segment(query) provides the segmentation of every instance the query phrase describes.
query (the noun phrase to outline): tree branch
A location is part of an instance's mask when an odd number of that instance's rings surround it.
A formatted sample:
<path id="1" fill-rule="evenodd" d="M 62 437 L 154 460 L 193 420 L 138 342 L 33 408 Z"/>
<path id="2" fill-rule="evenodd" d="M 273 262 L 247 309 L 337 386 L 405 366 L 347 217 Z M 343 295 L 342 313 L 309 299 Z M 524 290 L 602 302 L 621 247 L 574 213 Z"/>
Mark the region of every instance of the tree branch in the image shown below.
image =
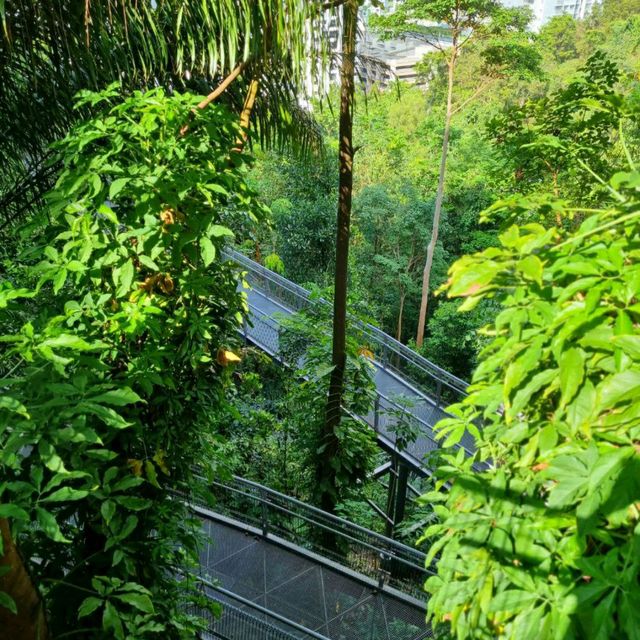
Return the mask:
<path id="1" fill-rule="evenodd" d="M 489 81 L 481 84 L 471 96 L 465 100 L 460 104 L 456 106 L 452 113 L 454 115 L 461 111 L 465 107 L 495 82 L 495 78 Z"/>
<path id="2" fill-rule="evenodd" d="M 242 152 L 247 141 L 251 115 L 254 107 L 259 87 L 259 80 L 255 78 L 251 80 L 240 117 L 240 124 L 242 128 L 242 132 L 236 142 L 236 145 L 233 150 L 238 153 Z"/>
<path id="3" fill-rule="evenodd" d="M 201 110 L 205 108 L 222 94 L 242 72 L 246 65 L 246 60 L 237 65 L 233 71 L 205 98 L 198 104 L 196 108 L 192 109 L 189 120 L 180 130 L 180 135 L 184 136 L 189 129 L 189 124 L 197 112 L 197 110 Z"/>

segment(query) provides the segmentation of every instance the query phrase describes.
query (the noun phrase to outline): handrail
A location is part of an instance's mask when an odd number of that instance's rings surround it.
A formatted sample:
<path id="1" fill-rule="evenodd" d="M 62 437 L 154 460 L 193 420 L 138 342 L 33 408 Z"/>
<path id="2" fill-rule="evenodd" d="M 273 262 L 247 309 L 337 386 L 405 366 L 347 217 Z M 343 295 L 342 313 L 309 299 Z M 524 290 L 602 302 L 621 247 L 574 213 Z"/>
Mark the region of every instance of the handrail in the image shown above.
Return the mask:
<path id="1" fill-rule="evenodd" d="M 376 394 L 373 400 L 373 424 L 369 423 L 365 416 L 351 416 L 355 419 L 368 423 L 377 433 L 381 433 L 380 418 L 387 416 L 389 412 L 384 410 L 385 407 L 393 409 L 396 413 L 400 412 L 407 418 L 417 423 L 420 428 L 420 435 L 426 438 L 436 449 L 441 446 L 434 436 L 433 431 L 433 426 L 418 415 L 399 404 L 393 399 L 387 396 L 377 389 L 372 393 Z M 279 333 L 282 327 L 276 316 L 268 315 L 250 303 L 248 305 L 253 317 L 274 331 Z M 425 394 L 423 398 L 419 398 L 417 404 L 429 403 L 434 411 L 441 408 L 434 399 Z M 460 442 L 454 448 L 463 448 L 469 456 L 474 454 L 473 449 L 464 442 Z M 416 462 L 411 465 L 421 470 L 420 456 L 412 455 Z M 287 363 L 295 367 L 297 363 Z M 411 450 L 407 449 L 407 454 L 411 455 Z M 381 408 L 381 401 L 386 406 Z M 383 435 L 387 434 L 383 430 Z"/>
<path id="2" fill-rule="evenodd" d="M 211 582 L 197 575 L 196 580 L 200 583 L 208 590 L 221 595 L 226 599 L 232 600 L 242 607 L 247 608 L 268 619 L 270 618 L 279 623 L 303 635 L 304 640 L 308 638 L 315 640 L 329 640 L 329 638 L 303 626 L 281 615 L 276 612 L 265 608 L 256 603 Z M 224 611 L 227 615 L 231 614 L 237 617 L 251 618 L 256 624 L 260 624 L 293 640 L 299 640 L 299 635 L 295 636 L 281 629 L 274 627 L 268 623 L 238 608 L 225 602 L 221 602 L 224 606 Z M 212 600 L 221 601 L 213 595 Z M 215 633 L 215 627 L 211 630 Z"/>
<path id="3" fill-rule="evenodd" d="M 284 501 L 323 518 L 338 525 L 364 534 L 379 541 L 386 546 L 394 548 L 401 552 L 416 558 L 417 562 L 416 567 L 423 569 L 426 558 L 426 554 L 401 542 L 392 539 L 335 515 L 327 512 L 319 508 L 260 484 L 250 480 L 234 475 L 233 480 L 239 485 L 248 487 L 255 490 L 259 490 L 263 495 L 267 495 Z"/>
<path id="4" fill-rule="evenodd" d="M 425 567 L 426 555 L 419 550 L 375 532 L 301 501 L 249 480 L 234 476 L 231 482 L 212 481 L 209 485 L 215 488 L 216 512 L 262 531 L 265 538 L 273 534 L 287 542 L 320 555 L 376 581 L 382 590 L 386 583 L 395 590 L 418 599 L 423 597 L 422 585 L 427 577 L 434 574 L 434 569 Z M 327 535 L 334 540 L 333 544 L 326 545 Z"/>
<path id="5" fill-rule="evenodd" d="M 448 372 L 409 348 L 371 324 L 363 322 L 356 318 L 350 316 L 350 322 L 378 343 L 381 347 L 385 356 L 396 355 L 400 365 L 403 362 L 410 366 L 401 369 L 404 375 L 408 377 L 419 388 L 423 384 L 411 376 L 411 372 L 406 370 L 412 366 L 438 383 L 461 395 L 466 395 L 467 382 Z M 243 266 L 253 275 L 273 283 L 278 288 L 294 296 L 297 310 L 304 308 L 311 303 L 310 292 L 276 273 L 257 263 L 231 247 L 226 247 L 222 252 L 223 256 Z M 325 299 L 318 299 L 317 304 L 330 305 Z M 275 297 L 278 292 L 269 289 L 268 294 Z"/>

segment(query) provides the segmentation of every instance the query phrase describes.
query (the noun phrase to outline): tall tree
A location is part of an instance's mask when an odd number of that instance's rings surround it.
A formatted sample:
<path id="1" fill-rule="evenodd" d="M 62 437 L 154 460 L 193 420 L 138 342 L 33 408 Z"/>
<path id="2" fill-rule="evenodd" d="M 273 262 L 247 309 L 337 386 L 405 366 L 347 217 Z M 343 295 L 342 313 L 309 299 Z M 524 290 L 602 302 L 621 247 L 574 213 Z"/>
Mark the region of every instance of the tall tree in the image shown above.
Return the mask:
<path id="1" fill-rule="evenodd" d="M 338 202 L 334 294 L 332 370 L 327 401 L 324 430 L 325 446 L 322 453 L 325 463 L 318 466 L 319 474 L 324 473 L 322 468 L 331 469 L 338 442 L 335 431 L 340 422 L 346 357 L 347 285 L 351 213 L 352 205 L 354 148 L 353 143 L 353 117 L 355 86 L 355 68 L 356 46 L 359 0 L 346 0 L 342 8 L 341 90 L 340 97 L 339 138 L 339 191 Z M 326 490 L 322 491 L 320 502 L 322 508 L 330 512 L 334 511 L 337 495 L 328 482 Z"/>
<path id="2" fill-rule="evenodd" d="M 383 37 L 405 38 L 409 37 L 422 39 L 434 48 L 445 62 L 447 77 L 447 93 L 444 126 L 431 238 L 429 243 L 423 272 L 420 311 L 416 341 L 418 347 L 422 346 L 427 315 L 431 273 L 435 249 L 437 244 L 443 203 L 452 118 L 455 113 L 491 85 L 490 79 L 497 78 L 507 66 L 516 63 L 530 69 L 537 63 L 524 43 L 505 37 L 523 31 L 528 21 L 528 14 L 518 10 L 505 9 L 498 0 L 404 0 L 393 13 L 373 17 L 372 24 L 382 33 Z M 454 84 L 457 63 L 464 49 L 481 40 L 485 40 L 486 77 L 481 80 L 475 93 L 462 104 L 454 107 Z"/>

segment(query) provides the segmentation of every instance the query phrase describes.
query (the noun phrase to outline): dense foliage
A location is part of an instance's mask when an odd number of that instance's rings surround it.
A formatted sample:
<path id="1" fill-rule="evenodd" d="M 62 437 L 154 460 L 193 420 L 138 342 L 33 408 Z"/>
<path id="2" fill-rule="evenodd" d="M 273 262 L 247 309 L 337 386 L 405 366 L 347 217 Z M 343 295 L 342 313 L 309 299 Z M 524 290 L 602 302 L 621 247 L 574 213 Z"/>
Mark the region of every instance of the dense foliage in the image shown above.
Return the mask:
<path id="1" fill-rule="evenodd" d="M 179 133 L 195 102 L 193 95 L 167 97 L 161 89 L 122 98 L 114 88 L 100 94 L 85 94 L 80 102 L 99 110 L 101 115 L 75 127 L 56 149 L 64 166 L 43 214 L 44 226 L 12 280 L 0 284 L 0 320 L 4 375 L 0 403 L 0 517 L 11 519 L 12 536 L 45 603 L 47 623 L 53 635 L 79 627 L 89 637 L 193 637 L 197 622 L 186 613 L 186 601 L 195 597 L 193 582 L 181 575 L 197 558 L 197 526 L 179 494 L 189 493 L 196 463 L 213 473 L 217 464 L 208 415 L 222 403 L 230 346 L 243 306 L 233 265 L 221 261 L 218 250 L 237 224 L 262 219 L 264 211 L 244 182 L 245 156 L 231 151 L 240 132 L 235 118 L 219 106 L 195 116 L 187 136 Z M 2 605 L 14 611 L 21 606 L 2 593 Z"/>
<path id="2" fill-rule="evenodd" d="M 629 167 L 604 183 L 610 196 L 600 209 L 587 209 L 541 195 L 498 202 L 488 213 L 516 220 L 499 237 L 500 245 L 461 259 L 451 268 L 448 295 L 467 298 L 462 308 L 471 309 L 483 298 L 497 298 L 502 308 L 485 333 L 492 339 L 482 353 L 467 399 L 450 409 L 455 416 L 438 424 L 447 445 L 457 441 L 466 429 L 476 434 L 478 449 L 475 459 L 487 462 L 489 468 L 479 473 L 472 459 L 451 456 L 439 470 L 441 483 L 451 482 L 450 492 L 429 494 L 426 499 L 442 503 L 435 509 L 441 521 L 427 530 L 424 537 L 431 541 L 430 559 L 438 556 L 438 576 L 428 580 L 430 618 L 437 623 L 449 621 L 456 638 L 568 639 L 637 638 L 640 630 L 638 572 L 638 435 L 640 360 L 638 325 L 640 220 L 639 201 L 640 176 L 629 156 Z M 635 101 L 611 94 L 609 111 L 595 101 L 584 102 L 587 108 L 608 118 L 637 117 Z M 562 224 L 546 227 L 526 219 L 544 219 L 551 209 Z M 572 150 L 558 137 L 555 144 L 570 156 Z M 567 230 L 564 221 L 581 220 L 579 227 Z"/>

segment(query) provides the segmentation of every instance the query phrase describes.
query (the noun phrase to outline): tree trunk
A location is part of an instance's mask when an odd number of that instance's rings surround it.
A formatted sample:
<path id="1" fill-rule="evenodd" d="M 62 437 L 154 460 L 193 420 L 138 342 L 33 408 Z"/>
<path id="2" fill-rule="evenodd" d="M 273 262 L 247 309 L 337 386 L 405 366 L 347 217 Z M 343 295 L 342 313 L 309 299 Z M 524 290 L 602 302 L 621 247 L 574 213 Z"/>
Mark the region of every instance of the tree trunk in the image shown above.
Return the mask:
<path id="1" fill-rule="evenodd" d="M 17 615 L 0 605 L 0 637 L 12 638 L 10 640 L 44 640 L 49 637 L 47 627 L 42 599 L 27 570 L 11 535 L 9 523 L 7 519 L 0 519 L 0 534 L 3 546 L 3 553 L 0 559 L 0 569 L 10 567 L 9 571 L 0 577 L 0 592 L 5 592 L 13 599 L 17 607 Z"/>
<path id="2" fill-rule="evenodd" d="M 448 83 L 447 106 L 439 175 L 431 238 L 427 251 L 427 255 L 423 275 L 421 302 L 416 341 L 417 347 L 422 347 L 426 322 L 430 283 L 430 278 L 435 248 L 437 243 L 444 191 L 452 114 L 453 87 L 454 75 L 457 54 L 455 40 L 452 55 L 448 65 Z"/>
<path id="3" fill-rule="evenodd" d="M 346 323 L 348 260 L 353 180 L 353 141 L 352 137 L 353 117 L 356 33 L 357 28 L 358 0 L 347 0 L 343 6 L 343 17 L 340 112 L 339 131 L 339 196 L 337 216 L 336 253 L 334 295 L 332 370 L 325 414 L 325 423 L 323 429 L 323 439 L 326 446 L 319 461 L 317 477 L 320 489 L 320 505 L 325 511 L 334 512 L 336 501 L 335 484 L 326 481 L 332 479 L 334 472 L 330 461 L 337 454 L 338 444 L 334 429 L 340 424 L 344 376 L 346 361 Z"/>
<path id="4" fill-rule="evenodd" d="M 406 291 L 402 291 L 400 295 L 399 306 L 396 335 L 396 339 L 400 342 L 402 341 L 402 331 L 403 317 L 404 307 L 406 295 Z"/>

